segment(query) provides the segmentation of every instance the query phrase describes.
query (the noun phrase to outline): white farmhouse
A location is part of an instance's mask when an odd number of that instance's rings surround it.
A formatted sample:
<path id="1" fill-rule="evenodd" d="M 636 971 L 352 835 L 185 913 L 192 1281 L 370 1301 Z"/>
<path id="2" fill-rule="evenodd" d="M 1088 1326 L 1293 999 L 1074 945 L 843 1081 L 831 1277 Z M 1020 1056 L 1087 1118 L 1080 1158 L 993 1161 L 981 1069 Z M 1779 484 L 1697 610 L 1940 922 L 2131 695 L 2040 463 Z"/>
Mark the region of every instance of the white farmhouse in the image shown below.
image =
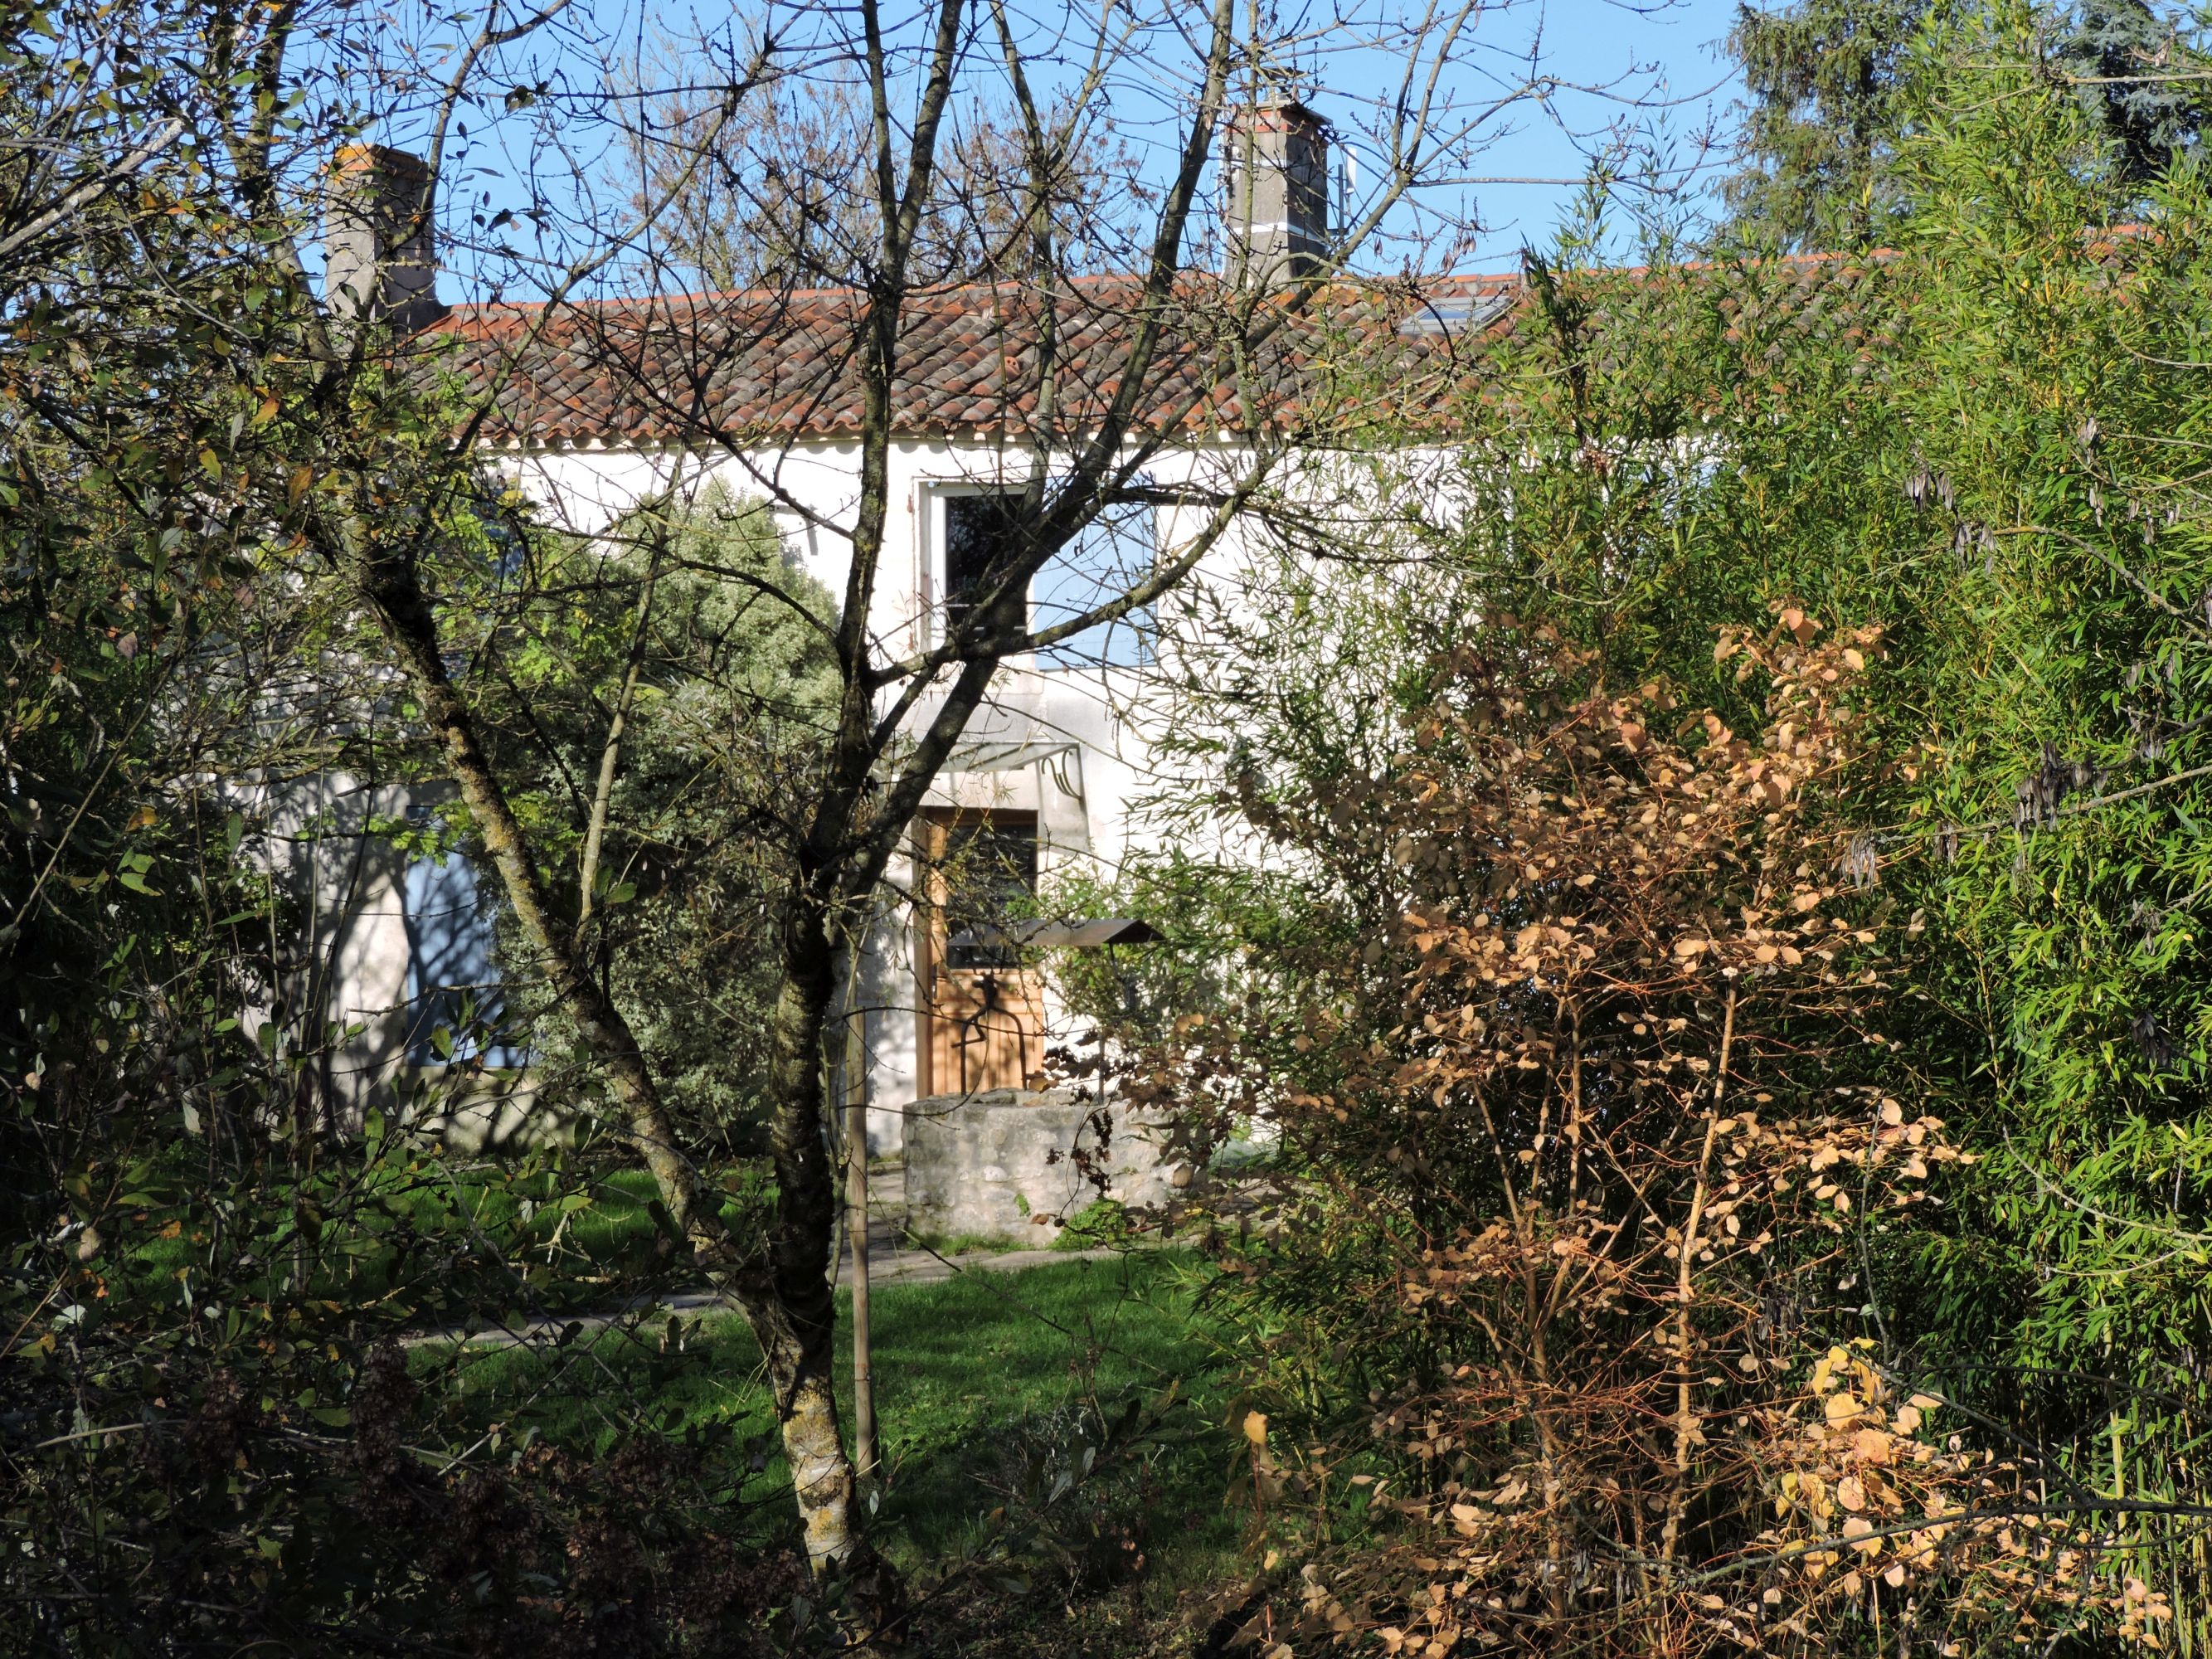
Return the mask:
<path id="1" fill-rule="evenodd" d="M 852 291 L 664 296 L 562 305 L 439 303 L 427 238 L 398 247 L 384 234 L 422 199 L 428 183 L 410 157 L 364 147 L 340 165 L 328 265 L 332 283 L 379 283 L 372 300 L 492 399 L 481 448 L 555 523 L 590 536 L 649 498 L 686 497 L 718 480 L 734 495 L 768 501 L 793 561 L 834 594 L 843 591 L 859 494 L 858 395 L 849 366 L 862 300 Z M 890 873 L 902 894 L 947 843 L 981 836 L 1031 884 L 1078 867 L 1110 879 L 1146 834 L 1134 808 L 1155 782 L 1146 731 L 1156 672 L 1150 628 L 1140 615 L 1007 663 L 921 814 L 914 859 Z M 894 656 L 927 650 L 989 542 L 994 497 L 1024 483 L 1037 394 L 1032 364 L 1042 302 L 1012 283 L 964 287 L 910 298 L 902 325 L 890 492 L 892 520 L 870 627 Z M 897 905 L 881 919 L 863 964 L 855 1083 L 866 1086 L 872 1148 L 896 1150 L 915 1099 L 1024 1086 L 1060 1024 L 1047 989 L 994 941 L 946 930 L 947 906 Z M 1339 285 L 1232 381 L 1202 338 L 1178 341 L 1152 395 L 1177 437 L 1146 464 L 1164 501 L 1185 485 L 1218 495 L 1252 464 L 1239 432 L 1251 398 L 1272 398 L 1271 416 L 1307 394 L 1334 343 L 1389 341 L 1406 371 L 1384 388 L 1392 403 L 1459 374 L 1455 345 L 1503 323 L 1516 279 L 1471 278 L 1421 284 Z M 324 905 L 343 960 L 331 977 L 329 1017 L 365 1029 L 331 1086 L 353 1105 L 435 1058 L 423 1044 L 440 1010 L 493 975 L 484 890 L 463 862 L 405 861 L 370 851 Z M 1298 105 L 1276 105 L 1251 116 L 1251 217 L 1229 240 L 1237 275 L 1262 263 L 1291 275 L 1327 240 L 1326 126 Z M 1206 511 L 1169 503 L 1109 514 L 1052 563 L 1029 596 L 1035 628 L 1078 615 L 1188 542 Z M 1104 276 L 1073 283 L 1050 302 L 1067 376 L 1054 392 L 1064 410 L 1110 399 L 1130 279 Z M 1231 586 L 1246 553 L 1234 531 L 1209 552 L 1197 579 Z M 379 798 L 349 809 L 396 817 L 421 804 Z M 348 816 L 342 780 L 317 807 Z"/>

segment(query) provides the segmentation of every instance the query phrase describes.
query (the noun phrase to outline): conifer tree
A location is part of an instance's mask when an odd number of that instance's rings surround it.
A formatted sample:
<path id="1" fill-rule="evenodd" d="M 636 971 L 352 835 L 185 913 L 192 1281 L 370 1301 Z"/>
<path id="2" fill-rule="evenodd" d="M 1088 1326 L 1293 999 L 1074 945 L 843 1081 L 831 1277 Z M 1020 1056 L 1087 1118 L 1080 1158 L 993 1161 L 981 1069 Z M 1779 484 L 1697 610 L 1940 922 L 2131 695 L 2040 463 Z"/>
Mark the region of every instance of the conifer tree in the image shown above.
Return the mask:
<path id="1" fill-rule="evenodd" d="M 1742 167 L 1723 186 L 1738 228 L 1754 240 L 1790 249 L 1859 250 L 1885 242 L 1911 204 L 1889 163 L 1905 132 L 1904 85 L 1916 37 L 1938 10 L 1929 0 L 1797 0 L 1770 10 L 1741 5 L 1726 47 L 1741 68 L 1747 97 L 1740 141 Z M 2197 139 L 2206 119 L 2200 46 L 2177 16 L 2163 15 L 2145 0 L 2089 0 L 2078 7 L 2054 9 L 2041 21 L 2046 72 L 2073 85 L 2104 130 L 2112 150 L 2107 217 L 2125 218 L 2141 210 L 2143 195 Z"/>
<path id="2" fill-rule="evenodd" d="M 2091 0 L 2069 16 L 2068 30 L 2055 58 L 2065 72 L 2081 80 L 2081 95 L 2101 119 L 2116 148 L 2118 177 L 2124 185 L 2139 189 L 2163 178 L 2179 155 L 2199 137 L 2207 116 L 2202 82 L 2185 79 L 2199 51 L 2171 19 L 2160 17 L 2144 0 Z"/>
<path id="3" fill-rule="evenodd" d="M 1800 0 L 1771 11 L 1741 5 L 1726 46 L 1741 68 L 1748 99 L 1740 144 L 1746 165 L 1725 185 L 1725 197 L 1746 230 L 1784 246 L 1864 248 L 1876 244 L 1899 210 L 1893 188 L 1885 179 L 1885 163 L 1898 131 L 1896 94 L 1905 49 L 1927 10 L 1927 0 Z"/>

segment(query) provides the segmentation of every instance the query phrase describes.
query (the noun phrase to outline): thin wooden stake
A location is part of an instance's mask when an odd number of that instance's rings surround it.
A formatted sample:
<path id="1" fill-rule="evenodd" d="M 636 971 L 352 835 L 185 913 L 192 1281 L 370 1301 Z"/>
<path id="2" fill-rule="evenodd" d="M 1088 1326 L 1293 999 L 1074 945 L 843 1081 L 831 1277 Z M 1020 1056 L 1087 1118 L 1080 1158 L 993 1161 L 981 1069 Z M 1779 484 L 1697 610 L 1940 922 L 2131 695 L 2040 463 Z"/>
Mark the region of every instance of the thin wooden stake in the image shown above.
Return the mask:
<path id="1" fill-rule="evenodd" d="M 845 1065 L 847 1172 L 849 1238 L 853 1261 L 851 1279 L 855 1459 L 855 1473 L 863 1482 L 877 1480 L 879 1464 L 878 1443 L 872 1386 L 869 1291 L 869 1200 L 867 1179 L 867 1125 L 860 1022 L 856 1014 L 848 1012 Z"/>

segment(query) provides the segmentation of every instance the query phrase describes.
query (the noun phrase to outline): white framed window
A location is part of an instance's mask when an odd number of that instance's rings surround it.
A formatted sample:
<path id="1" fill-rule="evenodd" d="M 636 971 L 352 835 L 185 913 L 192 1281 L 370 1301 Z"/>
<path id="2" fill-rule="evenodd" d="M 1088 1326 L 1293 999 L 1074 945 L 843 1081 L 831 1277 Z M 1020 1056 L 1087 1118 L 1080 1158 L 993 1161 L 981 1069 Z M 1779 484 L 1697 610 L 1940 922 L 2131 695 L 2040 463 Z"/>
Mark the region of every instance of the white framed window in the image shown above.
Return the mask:
<path id="1" fill-rule="evenodd" d="M 921 532 L 919 580 L 926 645 L 938 643 L 964 615 L 1011 533 L 1011 490 L 991 484 L 947 481 L 924 483 L 916 515 Z M 1043 566 L 1031 580 L 1024 601 L 1024 626 L 1034 633 L 1073 620 L 1121 593 L 1154 569 L 1159 553 L 1158 512 L 1150 502 L 1111 506 Z M 1150 606 L 1089 629 L 1037 653 L 1037 665 L 1048 668 L 1143 665 L 1152 660 L 1154 630 Z"/>
<path id="2" fill-rule="evenodd" d="M 1006 533 L 1008 491 L 988 483 L 932 480 L 917 486 L 918 589 L 923 618 L 923 644 L 940 643 L 951 625 L 963 618 L 975 589 Z"/>

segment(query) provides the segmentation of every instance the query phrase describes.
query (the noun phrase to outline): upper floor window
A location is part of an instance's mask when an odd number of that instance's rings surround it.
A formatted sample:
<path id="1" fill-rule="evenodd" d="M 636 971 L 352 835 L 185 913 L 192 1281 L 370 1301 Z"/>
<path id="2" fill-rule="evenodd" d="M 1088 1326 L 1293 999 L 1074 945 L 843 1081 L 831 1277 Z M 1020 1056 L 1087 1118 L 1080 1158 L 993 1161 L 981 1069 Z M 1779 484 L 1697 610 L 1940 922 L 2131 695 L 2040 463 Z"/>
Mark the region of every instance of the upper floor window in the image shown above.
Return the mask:
<path id="1" fill-rule="evenodd" d="M 1152 573 L 1158 554 L 1156 509 L 1148 502 L 1111 506 L 1044 563 L 1018 601 L 1009 596 L 1009 623 L 1036 633 L 1074 620 L 1116 598 Z M 1010 544 L 1018 529 L 1012 497 L 1006 493 L 953 488 L 937 494 L 935 588 L 941 596 L 941 625 L 949 629 L 964 623 L 1016 550 Z M 1152 660 L 1154 617 L 1146 605 L 1071 635 L 1038 653 L 1039 665 L 1052 668 L 1099 665 L 1135 665 Z"/>

